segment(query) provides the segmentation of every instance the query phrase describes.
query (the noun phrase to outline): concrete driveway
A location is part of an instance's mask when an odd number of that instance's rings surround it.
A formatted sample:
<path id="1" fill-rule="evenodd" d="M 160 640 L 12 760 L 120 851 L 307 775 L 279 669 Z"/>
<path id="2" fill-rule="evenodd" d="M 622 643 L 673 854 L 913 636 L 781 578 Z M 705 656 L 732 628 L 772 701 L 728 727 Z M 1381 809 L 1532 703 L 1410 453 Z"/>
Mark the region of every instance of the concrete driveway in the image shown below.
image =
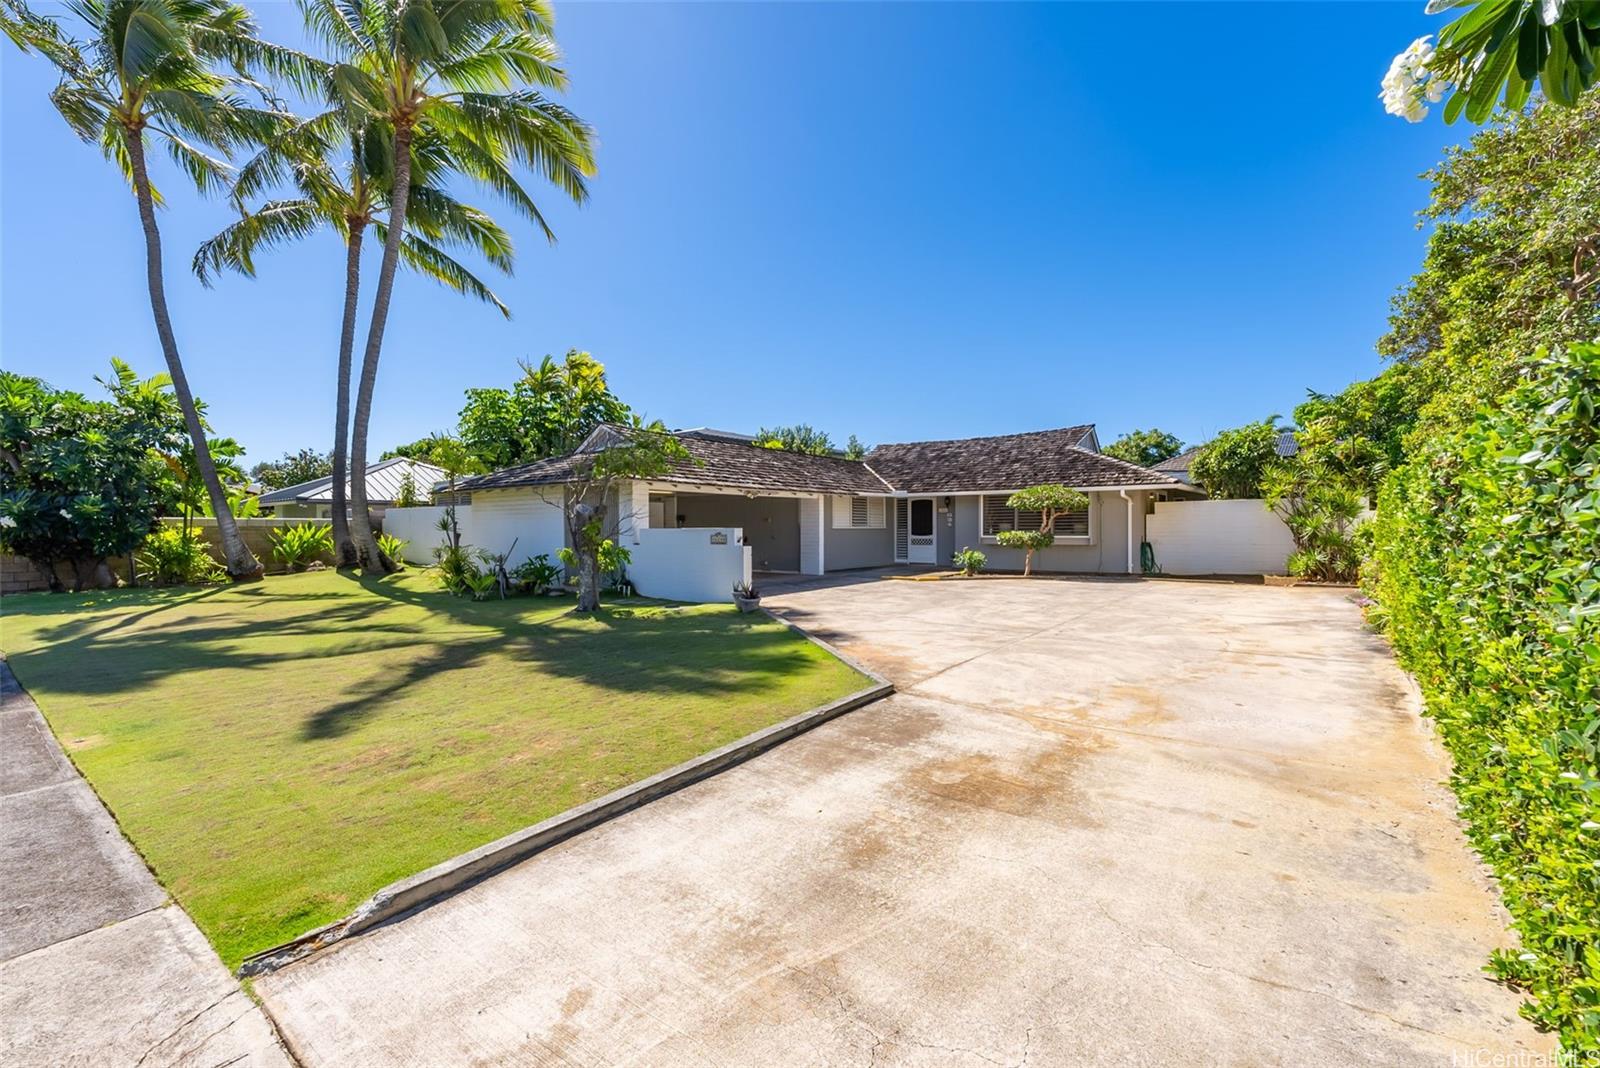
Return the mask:
<path id="1" fill-rule="evenodd" d="M 1455 1057 L 1553 1047 L 1516 1016 L 1516 997 L 1482 977 L 1487 952 L 1503 942 L 1503 916 L 1454 825 L 1443 760 L 1399 672 L 1345 593 L 1192 582 L 982 580 L 967 582 L 876 581 L 785 589 L 772 607 L 888 674 L 903 691 L 743 765 L 590 832 L 447 901 L 257 982 L 257 990 L 303 1064 L 735 1064 L 740 1065 L 1348 1063 L 1449 1065 Z"/>

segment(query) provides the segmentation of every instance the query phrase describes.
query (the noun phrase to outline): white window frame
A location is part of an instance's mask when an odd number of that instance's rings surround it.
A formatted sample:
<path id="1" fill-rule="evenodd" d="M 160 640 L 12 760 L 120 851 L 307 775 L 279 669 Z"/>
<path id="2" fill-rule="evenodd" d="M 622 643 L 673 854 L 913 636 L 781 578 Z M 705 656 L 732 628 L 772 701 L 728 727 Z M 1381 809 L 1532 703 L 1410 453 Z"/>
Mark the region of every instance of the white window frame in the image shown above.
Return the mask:
<path id="1" fill-rule="evenodd" d="M 885 529 L 887 525 L 887 511 L 885 498 L 879 497 L 834 495 L 832 506 L 832 528 L 837 529 Z M 861 505 L 859 514 L 864 521 L 857 523 L 857 504 Z"/>
<path id="2" fill-rule="evenodd" d="M 1052 545 L 1077 546 L 1094 545 L 1099 524 L 1099 494 L 1085 493 L 1088 500 L 1087 515 L 1087 533 L 1083 535 L 1054 535 Z M 988 497 L 1008 497 L 1016 491 L 1007 491 L 998 493 L 978 494 L 979 517 L 978 529 L 981 543 L 998 544 L 996 535 L 983 533 L 986 527 L 985 514 Z"/>

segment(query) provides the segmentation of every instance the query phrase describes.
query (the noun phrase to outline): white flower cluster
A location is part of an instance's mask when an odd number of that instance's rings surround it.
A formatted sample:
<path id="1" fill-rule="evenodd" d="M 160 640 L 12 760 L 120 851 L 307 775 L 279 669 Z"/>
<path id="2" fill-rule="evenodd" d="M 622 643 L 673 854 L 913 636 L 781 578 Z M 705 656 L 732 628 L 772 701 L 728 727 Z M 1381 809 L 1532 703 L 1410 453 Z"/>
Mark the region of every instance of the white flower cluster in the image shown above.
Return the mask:
<path id="1" fill-rule="evenodd" d="M 1414 123 L 1422 120 L 1429 113 L 1426 104 L 1439 102 L 1448 88 L 1448 82 L 1427 69 L 1436 52 L 1427 35 L 1416 40 L 1404 51 L 1395 57 L 1382 81 L 1381 99 L 1387 112 Z"/>

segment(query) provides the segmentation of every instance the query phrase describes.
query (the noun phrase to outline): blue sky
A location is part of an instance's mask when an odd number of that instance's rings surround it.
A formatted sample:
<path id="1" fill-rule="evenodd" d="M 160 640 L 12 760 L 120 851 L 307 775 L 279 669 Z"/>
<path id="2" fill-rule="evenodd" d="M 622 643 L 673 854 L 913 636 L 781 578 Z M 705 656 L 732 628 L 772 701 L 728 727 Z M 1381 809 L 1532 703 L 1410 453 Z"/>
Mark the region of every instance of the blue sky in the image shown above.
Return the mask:
<path id="1" fill-rule="evenodd" d="M 568 3 L 557 10 L 573 88 L 566 101 L 598 129 L 600 173 L 585 209 L 540 196 L 561 240 L 552 248 L 506 210 L 496 211 L 518 239 L 517 274 L 494 281 L 513 319 L 414 277 L 401 277 L 380 373 L 372 439 L 379 448 L 453 426 L 466 387 L 510 384 L 521 359 L 583 347 L 602 359 L 623 399 L 671 425 L 736 428 L 803 421 L 868 443 L 1007 432 L 1095 421 L 1105 442 L 1133 426 L 1161 426 L 1192 442 L 1376 372 L 1389 294 L 1419 266 L 1425 234 L 1413 226 L 1427 188 L 1416 176 L 1470 128 L 1407 124 L 1382 113 L 1377 84 L 1393 53 L 1438 24 L 1415 3 L 872 4 Z M 44 98 L 54 81 L 41 62 L 0 44 L 0 353 L 7 368 L 88 392 L 113 354 L 149 373 L 162 368 L 143 283 L 143 253 L 134 205 L 112 166 L 71 136 Z M 263 259 L 257 280 L 229 278 L 208 292 L 186 270 L 194 247 L 228 220 L 227 210 L 168 184 L 171 206 L 162 213 L 171 304 L 189 374 L 218 431 L 241 439 L 254 461 L 329 442 L 343 252 L 331 234 Z M 254 4 L 268 36 L 299 44 L 298 14 L 288 2 Z"/>

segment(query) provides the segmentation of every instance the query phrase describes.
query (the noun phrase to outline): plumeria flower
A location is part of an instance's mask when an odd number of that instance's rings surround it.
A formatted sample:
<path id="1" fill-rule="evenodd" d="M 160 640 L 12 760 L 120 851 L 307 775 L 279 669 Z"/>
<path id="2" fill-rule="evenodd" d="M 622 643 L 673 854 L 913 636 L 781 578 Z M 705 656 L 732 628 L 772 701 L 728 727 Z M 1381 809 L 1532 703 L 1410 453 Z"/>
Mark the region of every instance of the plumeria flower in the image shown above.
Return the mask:
<path id="1" fill-rule="evenodd" d="M 1600 830 L 1600 824 L 1592 820 L 1587 820 L 1580 824 L 1580 830 L 1591 831 Z"/>
<path id="2" fill-rule="evenodd" d="M 14 529 L 17 525 L 15 519 L 10 515 L 0 516 L 0 527 L 8 529 Z"/>
<path id="3" fill-rule="evenodd" d="M 1565 771 L 1559 774 L 1561 779 L 1576 780 L 1580 778 L 1578 773 L 1571 771 Z"/>
<path id="4" fill-rule="evenodd" d="M 1426 104 L 1439 102 L 1449 87 L 1446 81 L 1428 69 L 1428 64 L 1434 59 L 1436 52 L 1427 36 L 1415 40 L 1405 51 L 1395 57 L 1381 83 L 1380 97 L 1387 112 L 1404 118 L 1410 122 L 1419 122 L 1429 113 Z"/>
<path id="5" fill-rule="evenodd" d="M 1530 952 L 1526 952 L 1519 955 L 1518 959 L 1525 962 L 1533 962 L 1538 960 L 1537 954 Z"/>
<path id="6" fill-rule="evenodd" d="M 74 517 L 72 515 L 67 509 L 63 508 L 58 510 L 59 514 L 64 518 L 70 520 Z"/>

